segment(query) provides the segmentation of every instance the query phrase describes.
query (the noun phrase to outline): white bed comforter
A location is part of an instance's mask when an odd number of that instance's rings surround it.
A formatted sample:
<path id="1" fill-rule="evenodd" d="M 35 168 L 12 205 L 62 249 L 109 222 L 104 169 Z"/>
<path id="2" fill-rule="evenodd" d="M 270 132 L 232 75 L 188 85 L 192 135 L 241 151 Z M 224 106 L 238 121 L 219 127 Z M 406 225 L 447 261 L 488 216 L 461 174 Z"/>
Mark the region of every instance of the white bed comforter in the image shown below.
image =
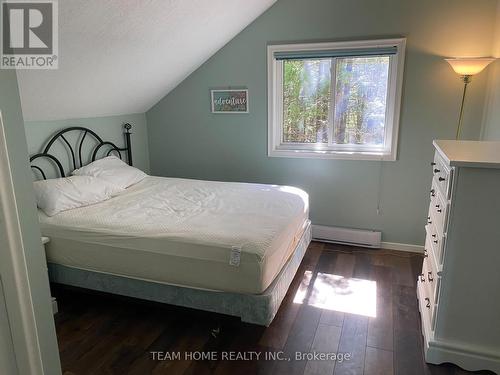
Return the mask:
<path id="1" fill-rule="evenodd" d="M 259 293 L 270 284 L 290 255 L 290 249 L 308 217 L 308 196 L 304 191 L 293 187 L 257 184 L 217 182 L 157 177 L 149 177 L 106 202 L 71 210 L 49 217 L 38 211 L 43 234 L 53 239 L 48 255 L 49 261 L 82 268 L 171 283 L 222 290 L 233 290 L 230 286 L 224 288 L 222 277 L 213 283 L 204 280 L 209 276 L 187 281 L 173 270 L 167 275 L 160 274 L 167 266 L 153 272 L 154 266 L 141 266 L 127 256 L 113 253 L 112 249 L 127 249 L 136 253 L 145 252 L 175 257 L 176 261 L 166 261 L 172 267 L 181 258 L 192 262 L 193 267 L 202 260 L 219 265 L 212 272 L 225 272 L 234 273 L 237 267 L 241 277 L 248 276 L 246 271 L 260 274 L 249 277 L 253 286 L 235 287 L 240 291 Z M 87 245 L 86 250 L 72 251 L 64 240 L 110 249 L 109 255 L 113 260 L 94 260 L 104 254 L 93 252 Z M 232 247 L 241 248 L 241 266 L 229 267 Z M 121 269 L 120 264 L 128 261 L 132 263 Z M 204 266 L 200 265 L 199 273 L 203 273 Z M 135 268 L 141 271 L 135 274 Z"/>

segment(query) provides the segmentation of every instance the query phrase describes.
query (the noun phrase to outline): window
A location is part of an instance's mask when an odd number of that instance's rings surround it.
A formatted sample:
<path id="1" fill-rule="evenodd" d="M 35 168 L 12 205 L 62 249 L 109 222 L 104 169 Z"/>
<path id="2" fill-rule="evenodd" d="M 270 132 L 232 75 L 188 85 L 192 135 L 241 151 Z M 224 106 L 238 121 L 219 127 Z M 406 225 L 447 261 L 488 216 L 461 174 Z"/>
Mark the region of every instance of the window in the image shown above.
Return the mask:
<path id="1" fill-rule="evenodd" d="M 269 85 L 268 98 L 269 156 L 392 160 L 396 159 L 397 138 L 404 62 L 405 39 L 282 45 L 268 46 L 268 75 Z"/>

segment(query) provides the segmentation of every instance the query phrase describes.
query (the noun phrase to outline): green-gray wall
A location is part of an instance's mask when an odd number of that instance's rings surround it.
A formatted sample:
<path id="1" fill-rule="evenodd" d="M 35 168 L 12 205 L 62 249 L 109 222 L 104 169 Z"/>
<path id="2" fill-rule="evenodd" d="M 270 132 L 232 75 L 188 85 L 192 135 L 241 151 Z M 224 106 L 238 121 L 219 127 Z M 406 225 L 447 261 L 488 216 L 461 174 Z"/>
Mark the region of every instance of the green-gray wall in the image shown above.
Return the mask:
<path id="1" fill-rule="evenodd" d="M 125 139 L 123 133 L 123 123 L 129 123 L 133 125 L 132 134 L 132 149 L 134 166 L 143 170 L 149 172 L 149 162 L 148 139 L 145 114 L 130 114 L 104 117 L 49 121 L 29 121 L 25 122 L 26 133 L 28 146 L 28 153 L 33 154 L 39 152 L 51 135 L 64 128 L 72 126 L 82 126 L 93 130 L 106 141 L 112 141 L 119 147 L 125 145 Z M 61 156 L 61 160 L 69 160 L 67 155 Z"/>
<path id="2" fill-rule="evenodd" d="M 460 55 L 490 55 L 495 18 L 496 0 L 418 0 L 280 0 L 146 113 L 148 128 L 151 168 L 152 174 L 203 179 L 258 182 L 295 185 L 306 190 L 310 195 L 312 221 L 317 224 L 382 230 L 384 241 L 423 244 L 425 218 L 428 205 L 427 195 L 431 179 L 429 164 L 433 156 L 432 142 L 433 138 L 453 138 L 455 130 L 461 91 L 461 82 L 442 57 Z M 383 162 L 273 158 L 267 157 L 267 105 L 266 44 L 279 42 L 362 39 L 407 36 L 407 55 L 400 131 L 398 161 Z M 250 114 L 217 115 L 209 112 L 209 87 L 248 86 Z M 464 133 L 467 138 L 478 138 L 480 132 L 486 77 L 479 74 L 474 80 L 468 99 Z M 380 194 L 380 214 L 377 214 L 377 202 Z"/>
<path id="3" fill-rule="evenodd" d="M 485 116 L 483 126 L 482 139 L 490 141 L 500 141 L 500 60 L 497 60 L 489 67 L 487 72 L 488 76 L 488 96 L 485 109 Z M 493 51 L 493 56 L 500 59 L 500 0 L 499 2 L 497 10 L 496 26 L 496 30 Z"/>
<path id="4" fill-rule="evenodd" d="M 32 178 L 27 157 L 27 148 L 16 75 L 15 71 L 0 69 L 0 109 L 3 121 L 4 132 L 7 144 L 7 156 L 9 160 L 16 205 L 18 212 L 23 247 L 18 250 L 24 252 L 25 266 L 28 274 L 30 297 L 33 307 L 33 316 L 23 316 L 21 310 L 17 311 L 10 310 L 9 319 L 14 326 L 13 338 L 15 344 L 17 335 L 23 335 L 21 328 L 24 324 L 34 318 L 36 326 L 42 360 L 45 374 L 52 374 L 56 375 L 61 373 L 50 295 L 48 277 L 46 267 L 45 256 L 41 242 L 41 235 L 38 222 L 32 184 Z M 28 359 L 21 350 L 17 350 L 18 360 L 20 373 L 28 374 Z M 3 280 L 5 294 L 20 295 L 21 291 L 6 287 L 7 283 Z M 0 259 L 0 269 L 6 264 L 4 259 Z M 23 282 L 21 274 L 17 282 Z M 3 241 L 0 246 L 4 246 Z"/>
<path id="5" fill-rule="evenodd" d="M 482 140 L 493 141 L 500 141 L 500 62 L 496 61 L 492 66 L 488 68 L 489 70 L 488 74 L 490 83 L 489 84 L 488 99 L 486 104 L 484 124 L 482 136 Z"/>

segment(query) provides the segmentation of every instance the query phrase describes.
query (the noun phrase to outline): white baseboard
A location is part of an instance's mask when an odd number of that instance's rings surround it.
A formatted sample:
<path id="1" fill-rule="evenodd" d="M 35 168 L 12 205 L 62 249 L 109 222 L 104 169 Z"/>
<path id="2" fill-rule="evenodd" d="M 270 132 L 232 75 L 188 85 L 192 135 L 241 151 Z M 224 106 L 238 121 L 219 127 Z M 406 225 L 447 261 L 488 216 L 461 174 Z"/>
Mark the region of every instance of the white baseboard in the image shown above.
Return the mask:
<path id="1" fill-rule="evenodd" d="M 381 241 L 381 247 L 382 249 L 395 250 L 408 252 L 419 253 L 423 253 L 424 251 L 424 246 L 420 245 L 406 244 L 402 243 L 386 242 Z"/>
<path id="2" fill-rule="evenodd" d="M 381 239 L 381 232 L 369 230 L 365 230 L 328 226 L 318 225 L 312 224 L 312 241 L 336 243 L 360 247 L 379 249 L 395 250 L 416 253 L 424 253 L 424 246 L 418 245 L 380 241 Z"/>
<path id="3" fill-rule="evenodd" d="M 358 229 L 319 225 L 312 225 L 312 234 L 313 240 L 324 242 L 328 242 L 372 248 L 379 248 L 381 240 L 381 232 L 379 231 Z"/>

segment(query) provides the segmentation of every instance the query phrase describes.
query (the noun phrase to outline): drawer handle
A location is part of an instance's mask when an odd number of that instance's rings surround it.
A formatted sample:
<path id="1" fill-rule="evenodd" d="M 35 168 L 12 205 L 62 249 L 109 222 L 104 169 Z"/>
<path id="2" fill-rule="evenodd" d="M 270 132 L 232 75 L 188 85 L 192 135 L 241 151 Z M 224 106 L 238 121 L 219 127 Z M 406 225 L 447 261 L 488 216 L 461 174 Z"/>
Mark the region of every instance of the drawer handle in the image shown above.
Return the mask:
<path id="1" fill-rule="evenodd" d="M 432 276 L 432 272 L 430 270 L 428 273 L 428 278 L 429 282 L 432 282 L 434 280 Z"/>
<path id="2" fill-rule="evenodd" d="M 432 221 L 430 220 L 429 219 L 427 223 L 429 224 L 432 224 Z"/>
<path id="3" fill-rule="evenodd" d="M 430 299 L 426 297 L 425 299 L 426 303 L 426 307 L 429 308 L 431 307 Z"/>
<path id="4" fill-rule="evenodd" d="M 436 168 L 435 170 L 434 168 L 434 173 L 439 173 L 440 171 L 440 170 Z"/>
<path id="5" fill-rule="evenodd" d="M 419 279 L 421 282 L 425 282 L 425 277 L 423 273 L 419 275 Z"/>
<path id="6" fill-rule="evenodd" d="M 432 237 L 435 238 L 438 236 L 436 234 L 432 234 Z"/>
<path id="7" fill-rule="evenodd" d="M 424 258 L 427 258 L 428 257 L 428 253 L 426 249 L 424 249 Z"/>
<path id="8" fill-rule="evenodd" d="M 438 240 L 434 240 L 433 242 L 437 244 L 438 242 Z"/>
<path id="9" fill-rule="evenodd" d="M 443 181 L 445 181 L 445 178 L 441 177 L 439 177 L 438 180 L 442 182 Z"/>
<path id="10" fill-rule="evenodd" d="M 438 204 L 434 206 L 437 208 L 439 208 L 441 206 Z"/>
<path id="11" fill-rule="evenodd" d="M 438 213 L 442 213 L 442 209 L 438 209 L 437 211 Z"/>
<path id="12" fill-rule="evenodd" d="M 434 162 L 429 163 L 432 165 L 430 166 L 434 166 L 437 164 Z"/>

